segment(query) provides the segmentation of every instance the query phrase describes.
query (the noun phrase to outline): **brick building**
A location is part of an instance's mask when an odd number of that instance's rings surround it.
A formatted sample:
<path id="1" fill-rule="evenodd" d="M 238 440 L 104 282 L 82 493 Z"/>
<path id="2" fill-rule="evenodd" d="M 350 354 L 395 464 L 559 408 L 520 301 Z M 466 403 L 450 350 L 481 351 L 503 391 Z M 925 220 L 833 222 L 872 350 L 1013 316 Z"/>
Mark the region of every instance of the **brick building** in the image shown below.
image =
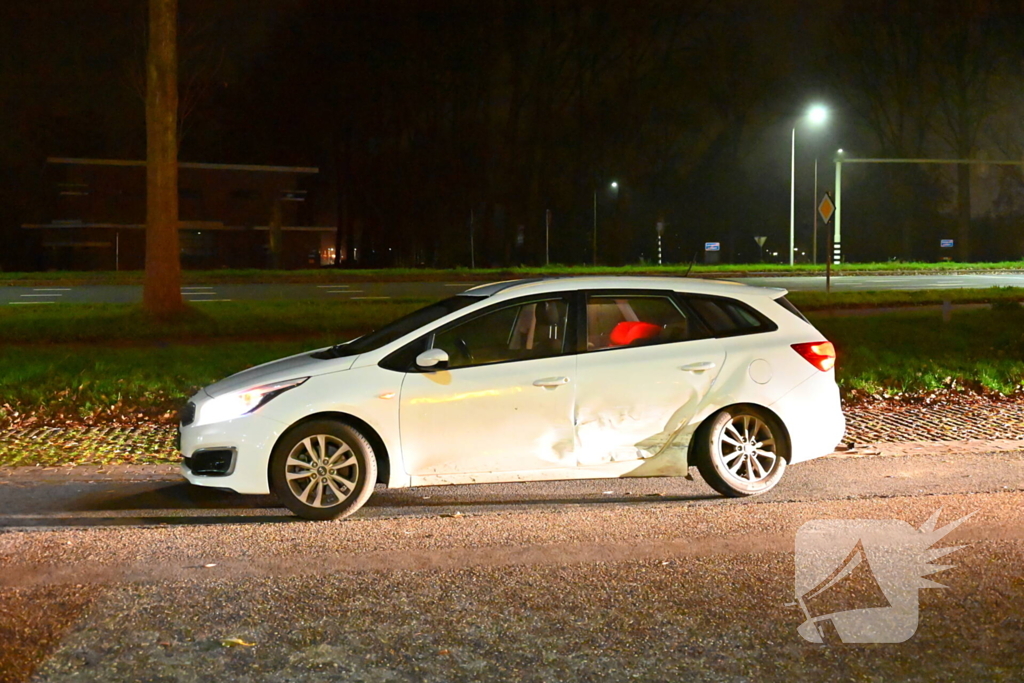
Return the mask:
<path id="1" fill-rule="evenodd" d="M 183 269 L 262 268 L 270 266 L 270 224 L 279 219 L 282 231 L 281 268 L 314 268 L 332 261 L 337 226 L 314 225 L 303 181 L 318 172 L 317 168 L 179 162 L 179 202 L 181 258 Z M 146 170 L 145 161 L 66 158 L 49 158 L 46 171 L 53 196 L 48 214 L 39 222 L 22 225 L 25 237 L 36 241 L 43 269 L 78 270 L 142 270 L 145 256 Z"/>

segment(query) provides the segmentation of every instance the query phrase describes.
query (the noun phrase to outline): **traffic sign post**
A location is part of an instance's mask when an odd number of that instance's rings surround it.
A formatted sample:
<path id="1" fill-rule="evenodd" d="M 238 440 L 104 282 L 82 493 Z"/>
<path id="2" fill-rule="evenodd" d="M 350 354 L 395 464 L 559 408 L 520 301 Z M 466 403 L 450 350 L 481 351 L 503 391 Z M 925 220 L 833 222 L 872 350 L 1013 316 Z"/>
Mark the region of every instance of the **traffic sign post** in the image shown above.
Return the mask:
<path id="1" fill-rule="evenodd" d="M 754 239 L 757 244 L 758 244 L 759 248 L 759 259 L 763 264 L 763 246 L 766 242 L 767 236 L 755 236 Z"/>
<path id="2" fill-rule="evenodd" d="M 826 192 L 820 202 L 818 208 L 818 212 L 825 224 L 828 225 L 835 212 L 835 205 L 829 193 Z"/>
<path id="3" fill-rule="evenodd" d="M 719 258 L 721 247 L 720 242 L 705 242 L 705 263 L 714 264 L 719 262 Z"/>

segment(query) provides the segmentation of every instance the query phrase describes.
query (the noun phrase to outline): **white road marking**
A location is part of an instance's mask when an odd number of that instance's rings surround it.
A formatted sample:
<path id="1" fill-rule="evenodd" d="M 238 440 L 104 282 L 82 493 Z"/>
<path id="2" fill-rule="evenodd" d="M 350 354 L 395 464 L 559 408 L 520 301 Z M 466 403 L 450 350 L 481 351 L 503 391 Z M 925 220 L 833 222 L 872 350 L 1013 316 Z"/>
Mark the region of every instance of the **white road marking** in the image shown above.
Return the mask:
<path id="1" fill-rule="evenodd" d="M 62 294 L 57 293 L 55 294 L 21 294 L 20 297 L 61 297 Z"/>

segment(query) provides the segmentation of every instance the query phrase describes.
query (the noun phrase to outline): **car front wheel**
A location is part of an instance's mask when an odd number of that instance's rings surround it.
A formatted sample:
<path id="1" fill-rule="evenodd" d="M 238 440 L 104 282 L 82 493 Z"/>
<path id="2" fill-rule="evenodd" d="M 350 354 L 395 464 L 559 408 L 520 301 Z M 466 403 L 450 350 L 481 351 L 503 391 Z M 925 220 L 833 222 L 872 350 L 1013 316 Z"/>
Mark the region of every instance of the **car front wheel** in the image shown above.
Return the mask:
<path id="1" fill-rule="evenodd" d="M 784 474 L 789 453 L 787 439 L 781 426 L 773 416 L 750 406 L 734 406 L 718 413 L 698 431 L 697 460 L 696 464 L 703 479 L 717 492 L 730 497 L 741 497 L 762 494 L 773 488 Z"/>
<path id="2" fill-rule="evenodd" d="M 285 435 L 273 450 L 270 467 L 270 477 L 273 490 L 283 504 L 297 516 L 313 520 L 328 520 L 346 517 L 360 508 L 372 494 L 377 475 L 376 461 L 372 447 L 364 435 L 350 425 L 331 420 L 317 420 L 300 425 Z"/>

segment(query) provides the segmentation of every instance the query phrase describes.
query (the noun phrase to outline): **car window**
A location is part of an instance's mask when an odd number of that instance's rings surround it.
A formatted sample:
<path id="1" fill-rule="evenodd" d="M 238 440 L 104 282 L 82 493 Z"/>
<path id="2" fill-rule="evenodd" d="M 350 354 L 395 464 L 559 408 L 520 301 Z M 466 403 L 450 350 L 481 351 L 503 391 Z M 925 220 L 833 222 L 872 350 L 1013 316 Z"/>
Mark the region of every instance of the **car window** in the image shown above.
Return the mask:
<path id="1" fill-rule="evenodd" d="M 810 323 L 809 321 L 797 307 L 793 304 L 784 296 L 775 299 L 775 302 L 790 312 L 804 322 Z"/>
<path id="2" fill-rule="evenodd" d="M 446 351 L 449 357 L 449 368 L 455 368 L 560 355 L 564 352 L 568 305 L 564 299 L 551 299 L 510 306 L 489 312 L 436 334 L 432 346 Z"/>
<path id="3" fill-rule="evenodd" d="M 313 355 L 318 358 L 333 358 L 357 355 L 375 350 L 400 338 L 432 322 L 481 300 L 480 296 L 458 295 L 417 310 L 390 323 L 368 334 L 353 340 L 336 345 L 322 352 Z"/>
<path id="4" fill-rule="evenodd" d="M 743 304 L 734 300 L 724 299 L 698 298 L 687 298 L 686 303 L 693 308 L 717 336 L 732 336 L 770 331 L 778 328 L 775 324 Z"/>
<path id="5" fill-rule="evenodd" d="M 684 312 L 669 296 L 646 295 L 590 295 L 587 299 L 587 351 L 593 351 L 621 347 L 669 343 L 709 337 L 705 327 L 700 321 Z"/>

